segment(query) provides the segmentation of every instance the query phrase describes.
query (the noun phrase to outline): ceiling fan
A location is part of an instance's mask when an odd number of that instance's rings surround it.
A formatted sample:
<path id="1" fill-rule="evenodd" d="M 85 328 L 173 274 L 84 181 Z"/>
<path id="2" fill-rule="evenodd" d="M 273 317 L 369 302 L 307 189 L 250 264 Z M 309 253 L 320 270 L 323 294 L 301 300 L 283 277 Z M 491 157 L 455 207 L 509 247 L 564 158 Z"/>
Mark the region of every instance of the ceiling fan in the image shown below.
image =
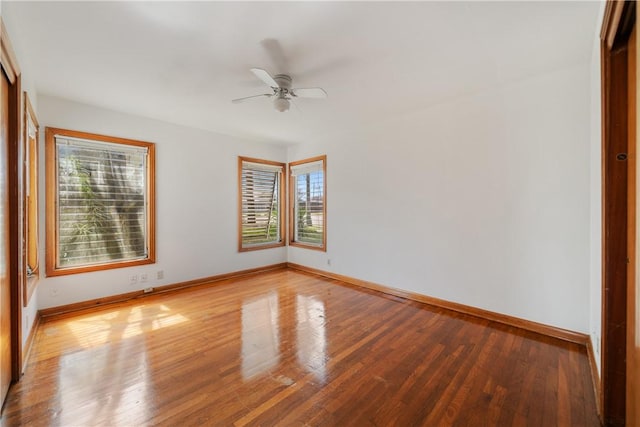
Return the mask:
<path id="1" fill-rule="evenodd" d="M 273 92 L 245 97 L 232 100 L 233 104 L 243 102 L 249 99 L 261 97 L 275 97 L 274 102 L 274 107 L 277 111 L 282 112 L 289 110 L 291 102 L 293 98 L 326 98 L 327 94 L 325 90 L 319 87 L 307 88 L 291 88 L 292 79 L 289 75 L 283 74 L 278 74 L 272 77 L 268 72 L 263 69 L 257 68 L 252 68 L 251 72 L 271 88 Z"/>

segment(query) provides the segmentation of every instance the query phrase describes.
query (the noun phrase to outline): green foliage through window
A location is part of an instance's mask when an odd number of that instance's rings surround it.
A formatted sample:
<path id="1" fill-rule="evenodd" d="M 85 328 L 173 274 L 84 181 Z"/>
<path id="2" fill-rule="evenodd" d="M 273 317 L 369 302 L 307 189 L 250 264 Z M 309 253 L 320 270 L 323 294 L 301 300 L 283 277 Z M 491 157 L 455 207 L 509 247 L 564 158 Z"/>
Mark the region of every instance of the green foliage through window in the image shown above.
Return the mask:
<path id="1" fill-rule="evenodd" d="M 47 274 L 66 274 L 80 268 L 99 266 L 109 268 L 132 262 L 154 262 L 151 234 L 153 230 L 153 200 L 149 198 L 153 191 L 153 144 L 114 138 L 112 143 L 109 137 L 48 128 L 47 144 L 55 150 L 55 169 L 47 172 L 47 178 L 56 181 L 47 185 L 55 185 L 54 200 L 47 195 L 48 215 L 55 214 L 55 229 L 51 230 L 48 223 L 47 240 L 55 243 L 47 246 L 47 250 L 55 253 L 47 255 Z M 76 134 L 88 135 L 87 139 L 75 137 Z M 92 136 L 99 138 L 95 140 L 88 138 Z M 131 145 L 120 141 L 131 141 Z"/>
<path id="2" fill-rule="evenodd" d="M 62 144 L 58 144 L 59 173 L 58 178 L 59 265 L 63 267 L 107 262 L 119 260 L 142 258 L 146 256 L 145 233 L 145 153 L 116 151 L 110 147 L 102 147 L 97 143 L 96 149 L 87 147 Z"/>
<path id="3" fill-rule="evenodd" d="M 293 188 L 294 201 L 292 201 L 294 208 L 293 242 L 301 244 L 324 249 L 325 235 L 325 194 L 324 157 L 294 163 L 291 168 L 292 176 L 291 184 Z"/>

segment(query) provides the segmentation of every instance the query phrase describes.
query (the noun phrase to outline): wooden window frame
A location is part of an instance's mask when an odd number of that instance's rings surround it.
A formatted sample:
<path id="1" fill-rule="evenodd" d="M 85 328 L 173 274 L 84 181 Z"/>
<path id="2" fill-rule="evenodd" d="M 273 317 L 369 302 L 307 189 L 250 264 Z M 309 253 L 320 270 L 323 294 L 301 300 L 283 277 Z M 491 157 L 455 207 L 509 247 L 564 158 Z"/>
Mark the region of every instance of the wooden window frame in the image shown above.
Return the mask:
<path id="1" fill-rule="evenodd" d="M 290 246 L 326 252 L 327 250 L 327 197 L 327 173 L 326 175 L 327 166 L 326 155 L 322 155 L 288 163 L 288 170 L 289 204 L 290 208 L 289 213 L 289 244 Z M 295 212 L 296 196 L 294 182 L 294 178 L 291 172 L 292 167 L 312 162 L 322 161 L 323 181 L 323 233 L 321 246 L 309 244 L 295 240 L 295 220 L 296 216 Z"/>
<path id="2" fill-rule="evenodd" d="M 23 273 L 26 278 L 23 282 L 23 306 L 27 306 L 37 286 L 39 278 L 39 214 L 38 210 L 39 206 L 38 200 L 39 196 L 39 124 L 26 91 L 23 95 L 24 104 L 23 131 L 23 140 L 25 156 L 24 173 L 24 185 L 25 190 L 24 205 L 24 266 L 25 270 Z M 35 135 L 31 137 L 30 127 L 33 126 Z"/>
<path id="3" fill-rule="evenodd" d="M 155 219 L 156 215 L 155 202 L 155 144 L 147 142 L 78 131 L 46 127 L 45 132 L 45 163 L 46 191 L 46 276 L 56 276 L 135 266 L 155 263 L 156 252 L 155 231 Z M 147 204 L 147 257 L 143 259 L 125 260 L 99 264 L 68 267 L 58 267 L 57 262 L 57 243 L 58 239 L 57 222 L 57 181 L 56 174 L 57 164 L 55 135 L 59 135 L 87 140 L 147 148 L 147 174 L 146 178 Z"/>
<path id="4" fill-rule="evenodd" d="M 254 158 L 239 156 L 238 160 L 238 248 L 239 252 L 245 252 L 285 246 L 286 238 L 286 234 L 285 221 L 286 211 L 284 194 L 286 167 L 285 163 L 278 162 Z M 247 162 L 274 166 L 282 168 L 282 174 L 280 180 L 278 192 L 278 200 L 279 206 L 278 219 L 280 230 L 280 238 L 278 242 L 249 246 L 243 246 L 243 223 L 242 219 L 243 205 L 242 180 L 243 162 Z"/>

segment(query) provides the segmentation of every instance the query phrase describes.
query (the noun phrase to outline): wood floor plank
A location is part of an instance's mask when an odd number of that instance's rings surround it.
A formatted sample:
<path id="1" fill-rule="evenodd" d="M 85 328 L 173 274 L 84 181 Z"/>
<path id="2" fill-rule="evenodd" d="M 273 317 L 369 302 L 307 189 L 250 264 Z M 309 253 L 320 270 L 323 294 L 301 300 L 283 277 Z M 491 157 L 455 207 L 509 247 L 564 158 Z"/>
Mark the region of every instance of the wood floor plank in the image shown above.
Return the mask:
<path id="1" fill-rule="evenodd" d="M 284 269 L 247 277 L 230 279 L 211 285 L 49 319 L 38 328 L 24 378 L 10 389 L 0 426 L 257 426 L 351 426 L 478 426 L 599 425 L 585 347 L 500 324 L 297 271 Z"/>

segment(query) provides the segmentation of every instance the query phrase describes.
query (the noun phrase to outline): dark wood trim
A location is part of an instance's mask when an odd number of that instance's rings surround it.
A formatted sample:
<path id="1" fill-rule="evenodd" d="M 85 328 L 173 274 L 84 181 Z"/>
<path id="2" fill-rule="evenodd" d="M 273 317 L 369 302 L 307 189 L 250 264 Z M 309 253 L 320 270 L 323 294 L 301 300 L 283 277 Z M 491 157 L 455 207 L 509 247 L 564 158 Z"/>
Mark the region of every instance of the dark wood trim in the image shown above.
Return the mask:
<path id="1" fill-rule="evenodd" d="M 286 263 L 289 268 L 340 281 L 352 285 L 415 301 L 496 322 L 533 332 L 586 346 L 590 339 L 588 335 L 515 317 L 445 300 L 366 281 L 347 276 L 325 271 L 293 263 Z"/>
<path id="2" fill-rule="evenodd" d="M 41 317 L 38 311 L 35 318 L 32 326 L 25 342 L 23 353 L 23 373 L 26 368 L 29 356 L 33 347 L 34 342 L 41 322 Z"/>
<path id="3" fill-rule="evenodd" d="M 621 426 L 625 424 L 626 401 L 626 356 L 628 263 L 636 261 L 629 258 L 629 225 L 628 215 L 635 214 L 635 207 L 629 205 L 629 175 L 634 176 L 634 171 L 629 171 L 628 98 L 628 39 L 635 23 L 635 2 L 609 1 L 606 6 L 601 35 L 602 109 L 602 221 L 603 227 L 602 248 L 602 347 L 601 351 L 600 406 L 604 425 Z"/>
<path id="4" fill-rule="evenodd" d="M 620 115 L 620 111 L 625 109 L 626 97 L 626 51 L 618 51 L 617 54 L 604 56 L 604 76 L 610 76 L 614 67 L 617 71 L 617 82 L 607 77 L 604 100 L 607 106 L 604 112 L 603 130 L 605 134 L 603 140 L 603 224 L 604 228 L 603 241 L 602 350 L 603 361 L 602 365 L 603 415 L 606 424 L 619 425 L 624 422 L 625 404 L 624 392 L 625 388 L 626 317 L 627 247 L 627 196 L 628 164 L 626 160 L 618 160 L 618 156 L 626 156 L 628 152 L 627 141 L 627 118 Z M 622 78 L 618 73 L 625 73 Z"/>
<path id="5" fill-rule="evenodd" d="M 248 276 L 275 270 L 287 268 L 287 263 L 280 263 L 271 265 L 238 271 L 202 278 L 162 286 L 153 288 L 153 291 L 146 293 L 142 290 L 99 298 L 65 305 L 42 309 L 38 312 L 43 322 L 66 315 L 73 314 L 80 311 L 85 311 L 98 310 L 108 306 L 129 301 L 129 300 L 188 289 L 194 287 L 216 284 L 225 280 Z"/>
<path id="6" fill-rule="evenodd" d="M 14 382 L 19 380 L 22 369 L 22 306 L 21 302 L 22 282 L 26 277 L 21 274 L 22 258 L 21 206 L 23 206 L 20 197 L 22 193 L 22 171 L 20 167 L 21 123 L 22 110 L 21 105 L 21 72 L 4 24 L 0 17 L 0 65 L 10 79 L 9 100 L 9 124 L 8 135 L 9 139 L 8 166 L 8 178 L 10 207 L 9 212 L 10 233 L 9 237 L 10 255 L 9 275 L 11 284 L 11 326 L 12 378 Z"/>
<path id="7" fill-rule="evenodd" d="M 636 69 L 637 35 L 636 27 L 632 24 L 628 44 L 628 81 L 627 102 L 629 162 L 628 169 L 628 252 L 627 295 L 627 308 L 626 312 L 627 320 L 626 371 L 626 405 L 625 424 L 636 426 L 640 424 L 640 364 L 640 343 L 636 342 L 640 319 L 636 312 L 639 308 L 637 302 L 636 293 L 638 277 L 637 272 L 637 215 L 636 211 L 637 201 L 637 140 L 636 136 L 637 116 L 636 106 L 637 102 L 637 74 Z"/>
<path id="8" fill-rule="evenodd" d="M 22 200 L 24 193 L 22 177 L 23 169 L 21 165 L 21 143 L 21 101 L 21 79 L 19 75 L 10 94 L 10 103 L 18 108 L 10 110 L 10 121 L 14 123 L 11 137 L 12 143 L 10 147 L 9 185 L 10 191 L 10 197 L 14 202 L 10 214 L 11 228 L 10 239 L 12 243 L 12 262 L 10 267 L 12 272 L 12 303 L 13 319 L 12 324 L 14 332 L 12 345 L 14 353 L 13 362 L 13 380 L 18 381 L 22 371 L 22 305 L 21 300 L 23 284 L 27 276 L 23 272 L 24 268 L 22 255 L 23 237 L 22 228 L 23 214 L 22 209 L 23 205 Z"/>

